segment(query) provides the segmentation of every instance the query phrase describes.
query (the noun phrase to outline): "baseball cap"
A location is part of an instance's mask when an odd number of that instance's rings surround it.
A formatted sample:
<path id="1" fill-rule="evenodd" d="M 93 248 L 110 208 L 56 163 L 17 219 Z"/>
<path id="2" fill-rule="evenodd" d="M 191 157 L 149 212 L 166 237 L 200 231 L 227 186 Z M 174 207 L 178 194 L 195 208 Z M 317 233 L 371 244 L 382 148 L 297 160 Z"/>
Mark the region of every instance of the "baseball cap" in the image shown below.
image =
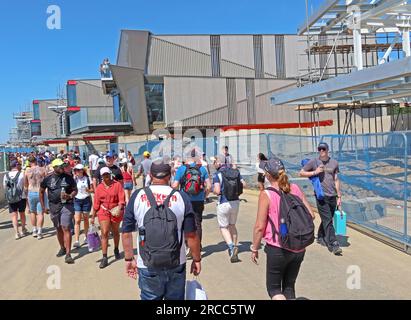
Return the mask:
<path id="1" fill-rule="evenodd" d="M 77 164 L 74 168 L 74 170 L 83 170 L 84 168 L 85 167 L 81 164 Z"/>
<path id="2" fill-rule="evenodd" d="M 145 151 L 143 155 L 145 157 L 150 157 L 150 152 L 146 151 Z"/>
<path id="3" fill-rule="evenodd" d="M 112 171 L 107 167 L 103 167 L 100 171 L 100 175 L 103 176 L 105 174 L 112 174 Z"/>
<path id="4" fill-rule="evenodd" d="M 51 163 L 53 164 L 51 164 L 53 168 L 63 166 L 67 164 L 64 162 L 59 158 L 57 159 L 56 159 Z"/>
<path id="5" fill-rule="evenodd" d="M 328 152 L 329 148 L 329 145 L 327 143 L 323 142 L 322 142 L 318 145 L 318 149 L 323 148 L 325 148 Z"/>
<path id="6" fill-rule="evenodd" d="M 114 156 L 112 152 L 108 152 L 106 155 L 106 157 L 110 158 L 114 158 L 112 157 Z"/>
<path id="7" fill-rule="evenodd" d="M 153 177 L 160 179 L 164 178 L 170 175 L 171 175 L 171 166 L 167 163 L 160 159 L 153 162 L 152 163 L 150 171 Z"/>
<path id="8" fill-rule="evenodd" d="M 261 161 L 259 166 L 260 168 L 261 169 L 267 172 L 271 175 L 273 176 L 277 176 L 281 170 L 285 170 L 285 167 L 283 163 L 280 159 L 276 158 L 270 158 L 269 160 L 265 161 Z"/>

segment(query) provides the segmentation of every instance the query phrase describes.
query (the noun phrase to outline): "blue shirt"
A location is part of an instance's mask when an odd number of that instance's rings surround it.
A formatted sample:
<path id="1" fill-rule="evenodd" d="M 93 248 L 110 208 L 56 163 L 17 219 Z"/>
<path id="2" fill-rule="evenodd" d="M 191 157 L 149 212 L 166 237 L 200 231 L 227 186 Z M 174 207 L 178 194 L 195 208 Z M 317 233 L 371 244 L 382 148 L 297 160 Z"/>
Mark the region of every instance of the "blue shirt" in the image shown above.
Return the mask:
<path id="1" fill-rule="evenodd" d="M 186 166 L 181 166 L 177 171 L 174 180 L 177 181 L 181 184 L 187 169 Z M 193 195 L 187 194 L 189 197 L 191 202 L 197 202 L 195 201 L 203 202 L 205 199 L 205 193 L 203 189 L 198 195 Z M 209 177 L 207 170 L 203 166 L 199 168 L 201 175 L 201 180 L 203 184 Z M 194 163 L 190 164 L 190 167 L 195 167 L 196 165 L 197 164 Z"/>
<path id="2" fill-rule="evenodd" d="M 224 170 L 224 168 L 220 168 L 213 176 L 213 184 L 218 183 L 220 184 L 220 193 L 221 193 L 219 201 L 220 204 L 229 202 L 225 196 L 224 195 L 224 185 L 222 177 L 222 170 Z M 243 178 L 240 174 L 240 180 L 243 180 Z"/>

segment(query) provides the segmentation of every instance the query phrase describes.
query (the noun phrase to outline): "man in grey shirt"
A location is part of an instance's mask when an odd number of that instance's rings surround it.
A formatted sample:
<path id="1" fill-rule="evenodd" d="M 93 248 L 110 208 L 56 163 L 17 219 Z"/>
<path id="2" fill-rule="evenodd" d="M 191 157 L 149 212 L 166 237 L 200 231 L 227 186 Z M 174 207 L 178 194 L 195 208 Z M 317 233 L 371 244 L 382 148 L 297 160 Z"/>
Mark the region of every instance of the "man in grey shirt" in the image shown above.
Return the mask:
<path id="1" fill-rule="evenodd" d="M 320 200 L 316 197 L 317 207 L 322 221 L 318 231 L 317 241 L 321 244 L 325 245 L 336 255 L 341 255 L 342 251 L 337 240 L 333 223 L 333 217 L 337 207 L 341 207 L 341 199 L 340 182 L 338 178 L 339 168 L 338 162 L 329 156 L 329 145 L 323 142 L 318 145 L 319 157 L 311 160 L 304 166 L 300 173 L 300 176 L 309 178 L 315 176 L 319 177 L 324 195 L 324 199 Z"/>
<path id="2" fill-rule="evenodd" d="M 143 176 L 143 187 L 147 187 L 149 184 L 149 176 L 152 163 L 151 156 L 151 154 L 147 151 L 145 152 L 144 153 L 144 159 L 141 163 L 138 170 L 137 174 L 137 178 L 139 178 L 142 174 Z"/>

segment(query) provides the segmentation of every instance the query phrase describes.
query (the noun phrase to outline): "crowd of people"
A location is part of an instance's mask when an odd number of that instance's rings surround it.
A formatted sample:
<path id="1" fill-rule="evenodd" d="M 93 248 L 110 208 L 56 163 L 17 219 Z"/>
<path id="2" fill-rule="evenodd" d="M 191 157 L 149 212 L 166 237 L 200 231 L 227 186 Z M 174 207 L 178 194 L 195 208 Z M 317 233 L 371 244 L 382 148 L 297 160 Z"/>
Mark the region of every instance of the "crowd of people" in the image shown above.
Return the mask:
<path id="1" fill-rule="evenodd" d="M 172 299 L 176 300 L 184 299 L 187 259 L 193 260 L 189 271 L 198 276 L 201 271 L 202 249 L 202 219 L 205 206 L 209 201 L 209 193 L 217 195 L 217 222 L 226 245 L 230 263 L 239 263 L 239 236 L 236 226 L 240 210 L 240 196 L 247 185 L 226 146 L 220 154 L 210 158 L 213 163 L 214 170 L 210 170 L 206 155 L 195 150 L 182 157 L 152 159 L 148 151 L 144 153 L 144 159 L 135 171 L 136 162 L 132 154 L 121 149 L 118 155 L 109 151 L 104 154 L 92 153 L 87 162 L 75 151 L 55 153 L 51 152 L 34 152 L 27 154 L 10 154 L 10 170 L 5 176 L 3 181 L 16 239 L 31 233 L 34 238 L 42 240 L 45 215 L 49 215 L 56 231 L 59 248 L 56 257 L 64 257 L 66 264 L 75 264 L 71 252 L 87 244 L 87 231 L 99 221 L 102 257 L 98 268 L 106 268 L 109 264 L 108 253 L 109 241 L 112 236 L 114 244 L 114 259 L 121 260 L 120 239 L 123 247 L 127 276 L 138 280 L 142 300 Z M 314 241 L 314 213 L 304 194 L 298 186 L 289 182 L 285 166 L 280 159 L 258 154 L 258 182 L 260 191 L 252 244 L 249 249 L 252 261 L 257 264 L 262 241 L 267 258 L 266 274 L 268 296 L 273 299 L 296 299 L 295 283 L 308 246 Z M 342 252 L 336 239 L 332 218 L 336 207 L 341 206 L 341 192 L 338 177 L 339 170 L 337 162 L 329 156 L 327 143 L 318 145 L 319 157 L 311 160 L 302 168 L 300 176 L 310 178 L 317 176 L 326 196 L 316 200 L 321 220 L 317 241 L 339 256 Z M 31 231 L 27 229 L 26 212 L 30 215 Z M 137 189 L 138 180 L 141 176 L 143 188 Z M 133 242 L 133 232 L 137 233 L 136 243 Z M 82 228 L 84 236 L 83 241 L 79 240 Z M 136 246 L 138 254 L 135 260 L 134 251 Z M 300 231 L 295 232 L 297 224 Z"/>

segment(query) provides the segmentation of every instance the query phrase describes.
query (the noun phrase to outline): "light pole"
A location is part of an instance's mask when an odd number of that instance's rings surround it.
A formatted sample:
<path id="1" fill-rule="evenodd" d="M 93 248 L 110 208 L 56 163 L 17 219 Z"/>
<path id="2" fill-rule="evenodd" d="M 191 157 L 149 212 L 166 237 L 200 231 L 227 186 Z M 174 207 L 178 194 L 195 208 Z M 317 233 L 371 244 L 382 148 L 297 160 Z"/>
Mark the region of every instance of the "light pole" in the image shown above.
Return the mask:
<path id="1" fill-rule="evenodd" d="M 67 135 L 66 130 L 65 120 L 66 121 L 67 106 L 49 106 L 48 109 L 58 114 L 61 124 L 61 135 L 64 137 L 68 136 Z"/>

